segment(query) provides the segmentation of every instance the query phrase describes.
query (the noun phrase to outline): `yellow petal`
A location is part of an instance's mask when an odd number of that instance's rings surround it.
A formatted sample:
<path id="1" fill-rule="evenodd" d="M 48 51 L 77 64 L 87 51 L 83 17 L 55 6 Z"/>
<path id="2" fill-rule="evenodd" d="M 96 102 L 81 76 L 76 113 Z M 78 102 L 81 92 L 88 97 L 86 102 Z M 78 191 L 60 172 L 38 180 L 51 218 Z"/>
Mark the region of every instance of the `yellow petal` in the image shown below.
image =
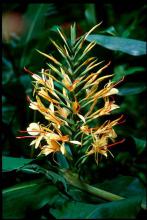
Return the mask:
<path id="1" fill-rule="evenodd" d="M 65 88 L 63 88 L 63 94 L 68 100 L 69 98 L 67 92 Z M 70 104 L 67 100 L 66 103 L 69 108 L 70 106 Z"/>
<path id="2" fill-rule="evenodd" d="M 86 121 L 84 117 L 85 116 L 80 115 L 82 114 L 77 114 L 80 119 L 85 123 Z"/>
<path id="3" fill-rule="evenodd" d="M 121 107 L 119 107 L 119 106 L 115 104 L 111 104 L 110 109 L 110 111 L 114 110 Z"/>
<path id="4" fill-rule="evenodd" d="M 41 151 L 40 156 L 42 154 L 47 156 L 49 154 L 54 152 L 54 149 L 51 148 L 47 146 L 44 146 Z"/>
<path id="5" fill-rule="evenodd" d="M 66 150 L 64 144 L 62 144 L 60 149 L 62 154 L 65 155 L 66 154 Z"/>
<path id="6" fill-rule="evenodd" d="M 36 140 L 33 140 L 30 144 L 30 146 L 35 144 L 36 142 Z"/>
<path id="7" fill-rule="evenodd" d="M 68 141 L 73 144 L 81 145 L 81 142 L 77 141 Z"/>
<path id="8" fill-rule="evenodd" d="M 43 137 L 43 135 L 41 135 L 36 139 L 35 148 L 36 149 L 37 149 Z"/>
<path id="9" fill-rule="evenodd" d="M 49 106 L 50 110 L 54 113 L 54 104 L 51 102 Z"/>
<path id="10" fill-rule="evenodd" d="M 52 150 L 53 148 L 55 152 L 58 151 L 60 151 L 60 145 L 57 141 L 53 140 L 50 141 L 51 146 Z"/>
<path id="11" fill-rule="evenodd" d="M 38 92 L 38 96 L 39 95 L 44 98 L 50 102 L 52 102 L 57 104 L 60 103 L 56 100 L 51 98 L 45 90 L 42 89 Z"/>
<path id="12" fill-rule="evenodd" d="M 99 153 L 105 156 L 106 158 L 107 156 L 107 152 L 104 150 L 100 150 Z"/>
<path id="13" fill-rule="evenodd" d="M 51 140 L 60 140 L 60 136 L 58 134 L 52 133 L 47 133 L 46 136 L 48 138 Z"/>
<path id="14" fill-rule="evenodd" d="M 38 107 L 37 102 L 32 102 L 31 100 L 29 107 L 30 108 L 34 110 L 38 110 Z"/>
<path id="15" fill-rule="evenodd" d="M 116 94 L 118 94 L 119 90 L 115 88 L 113 88 L 102 97 L 104 97 Z"/>
<path id="16" fill-rule="evenodd" d="M 67 118 L 67 117 L 70 113 L 70 111 L 66 108 L 65 107 L 61 108 L 60 106 L 57 106 L 58 111 L 59 115 L 60 115 L 65 118 Z"/>
<path id="17" fill-rule="evenodd" d="M 28 134 L 33 135 L 31 136 L 35 136 L 39 134 L 40 132 L 40 128 L 39 124 L 35 123 L 30 123 L 28 129 L 27 127 Z"/>
<path id="18" fill-rule="evenodd" d="M 43 81 L 41 77 L 39 75 L 35 74 L 32 75 L 32 77 L 37 81 L 41 81 L 39 82 Z"/>

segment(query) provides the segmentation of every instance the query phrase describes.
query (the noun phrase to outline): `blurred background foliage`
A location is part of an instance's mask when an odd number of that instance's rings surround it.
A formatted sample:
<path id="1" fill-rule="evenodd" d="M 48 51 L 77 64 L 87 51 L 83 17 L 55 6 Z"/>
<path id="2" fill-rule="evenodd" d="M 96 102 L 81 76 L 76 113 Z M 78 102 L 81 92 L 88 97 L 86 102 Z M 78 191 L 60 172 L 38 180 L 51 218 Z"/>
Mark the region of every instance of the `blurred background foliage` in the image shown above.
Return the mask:
<path id="1" fill-rule="evenodd" d="M 133 176 L 139 178 L 143 184 L 147 183 L 145 174 L 146 170 L 146 116 L 146 83 L 145 85 L 146 57 L 145 43 L 146 37 L 146 24 L 147 4 L 143 1 L 133 3 L 123 4 L 118 1 L 98 1 L 95 3 L 85 3 L 81 4 L 75 3 L 47 3 L 42 4 L 38 3 L 34 4 L 26 3 L 3 3 L 2 6 L 2 99 L 2 147 L 4 156 L 31 158 L 33 157 L 33 153 L 30 147 L 28 140 L 17 140 L 15 136 L 19 136 L 19 130 L 25 130 L 29 123 L 38 118 L 28 107 L 26 96 L 32 97 L 32 79 L 24 70 L 24 66 L 33 72 L 39 72 L 42 68 L 46 68 L 46 64 L 47 60 L 36 51 L 36 49 L 41 50 L 42 52 L 54 54 L 57 59 L 61 60 L 60 55 L 56 53 L 55 49 L 50 42 L 50 38 L 59 41 L 57 33 L 57 27 L 61 26 L 68 35 L 70 25 L 76 22 L 78 36 L 83 34 L 96 24 L 103 21 L 100 27 L 89 36 L 88 41 L 95 39 L 97 44 L 93 50 L 93 54 L 99 58 L 99 60 L 111 61 L 111 65 L 103 73 L 114 73 L 113 81 L 118 81 L 125 75 L 124 81 L 119 84 L 118 88 L 120 88 L 119 96 L 116 97 L 116 102 L 120 105 L 120 109 L 113 113 L 120 115 L 122 112 L 127 122 L 115 128 L 120 138 L 126 138 L 126 141 L 121 145 L 114 147 L 112 151 L 115 157 L 107 160 L 104 158 L 97 168 L 92 157 L 83 166 L 82 171 L 88 181 L 95 184 L 104 180 L 115 177 L 120 174 Z M 138 41 L 131 41 L 133 39 Z M 90 167 L 88 172 L 86 170 Z"/>

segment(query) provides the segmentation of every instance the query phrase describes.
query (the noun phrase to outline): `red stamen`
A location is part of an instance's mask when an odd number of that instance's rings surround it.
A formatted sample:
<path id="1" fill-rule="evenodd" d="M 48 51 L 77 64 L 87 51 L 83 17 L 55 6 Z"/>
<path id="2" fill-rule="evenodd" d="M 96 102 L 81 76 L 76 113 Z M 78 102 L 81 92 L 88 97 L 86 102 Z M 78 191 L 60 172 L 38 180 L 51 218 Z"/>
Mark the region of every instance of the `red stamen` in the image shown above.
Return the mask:
<path id="1" fill-rule="evenodd" d="M 32 131 L 23 130 L 25 131 L 21 130 L 18 132 L 23 133 L 34 132 L 47 133 L 47 132 L 39 130 L 30 130 Z"/>
<path id="2" fill-rule="evenodd" d="M 31 100 L 29 96 L 26 96 L 26 99 L 30 104 Z"/>
<path id="3" fill-rule="evenodd" d="M 28 131 L 26 129 L 25 131 L 21 130 L 18 132 L 22 133 L 26 133 L 24 132 L 28 133 Z"/>
<path id="4" fill-rule="evenodd" d="M 118 122 L 118 124 L 122 124 L 126 122 L 126 119 L 122 120 L 124 121 Z"/>
<path id="5" fill-rule="evenodd" d="M 124 119 L 122 120 L 123 117 L 125 116 L 122 114 L 122 115 L 119 120 L 117 124 L 121 124 L 124 123 L 126 121 L 126 119 Z M 122 121 L 121 120 L 122 120 Z"/>
<path id="6" fill-rule="evenodd" d="M 122 139 L 122 140 L 112 144 L 108 145 L 107 144 L 107 148 L 113 146 L 124 142 L 125 140 L 126 139 Z"/>
<path id="7" fill-rule="evenodd" d="M 38 136 L 18 136 L 15 138 L 19 139 L 32 138 L 36 138 Z"/>
<path id="8" fill-rule="evenodd" d="M 24 66 L 24 70 L 31 75 L 34 75 L 34 73 L 29 70 L 25 67 Z"/>

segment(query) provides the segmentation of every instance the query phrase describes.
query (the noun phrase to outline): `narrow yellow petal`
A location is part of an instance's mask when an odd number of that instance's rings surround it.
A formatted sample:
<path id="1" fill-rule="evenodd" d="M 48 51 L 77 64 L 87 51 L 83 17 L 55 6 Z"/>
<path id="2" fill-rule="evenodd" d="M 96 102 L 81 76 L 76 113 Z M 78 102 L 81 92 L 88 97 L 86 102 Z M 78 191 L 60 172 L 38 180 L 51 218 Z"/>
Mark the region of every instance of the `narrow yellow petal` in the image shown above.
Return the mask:
<path id="1" fill-rule="evenodd" d="M 73 144 L 81 145 L 81 142 L 77 141 L 68 141 Z"/>
<path id="2" fill-rule="evenodd" d="M 86 121 L 84 117 L 85 116 L 80 115 L 82 114 L 77 114 L 80 119 L 85 123 Z"/>
<path id="3" fill-rule="evenodd" d="M 60 149 L 62 154 L 65 155 L 66 154 L 66 150 L 64 144 L 62 144 Z"/>

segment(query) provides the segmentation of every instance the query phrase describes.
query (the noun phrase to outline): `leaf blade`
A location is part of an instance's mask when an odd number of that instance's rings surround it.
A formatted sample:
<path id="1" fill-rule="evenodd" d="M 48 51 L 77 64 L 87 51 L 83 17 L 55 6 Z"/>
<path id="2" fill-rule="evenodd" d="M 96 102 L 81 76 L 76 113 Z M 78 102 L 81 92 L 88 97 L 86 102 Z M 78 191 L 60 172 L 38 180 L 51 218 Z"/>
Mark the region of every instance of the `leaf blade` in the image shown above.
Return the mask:
<path id="1" fill-rule="evenodd" d="M 111 50 L 120 51 L 126 53 L 130 55 L 137 56 L 145 55 L 146 53 L 146 43 L 147 42 L 133 39 L 119 37 L 115 37 L 102 35 L 96 34 L 98 35 L 89 35 L 87 38 L 87 40 L 91 42 L 94 41 L 98 44 L 106 48 Z"/>

